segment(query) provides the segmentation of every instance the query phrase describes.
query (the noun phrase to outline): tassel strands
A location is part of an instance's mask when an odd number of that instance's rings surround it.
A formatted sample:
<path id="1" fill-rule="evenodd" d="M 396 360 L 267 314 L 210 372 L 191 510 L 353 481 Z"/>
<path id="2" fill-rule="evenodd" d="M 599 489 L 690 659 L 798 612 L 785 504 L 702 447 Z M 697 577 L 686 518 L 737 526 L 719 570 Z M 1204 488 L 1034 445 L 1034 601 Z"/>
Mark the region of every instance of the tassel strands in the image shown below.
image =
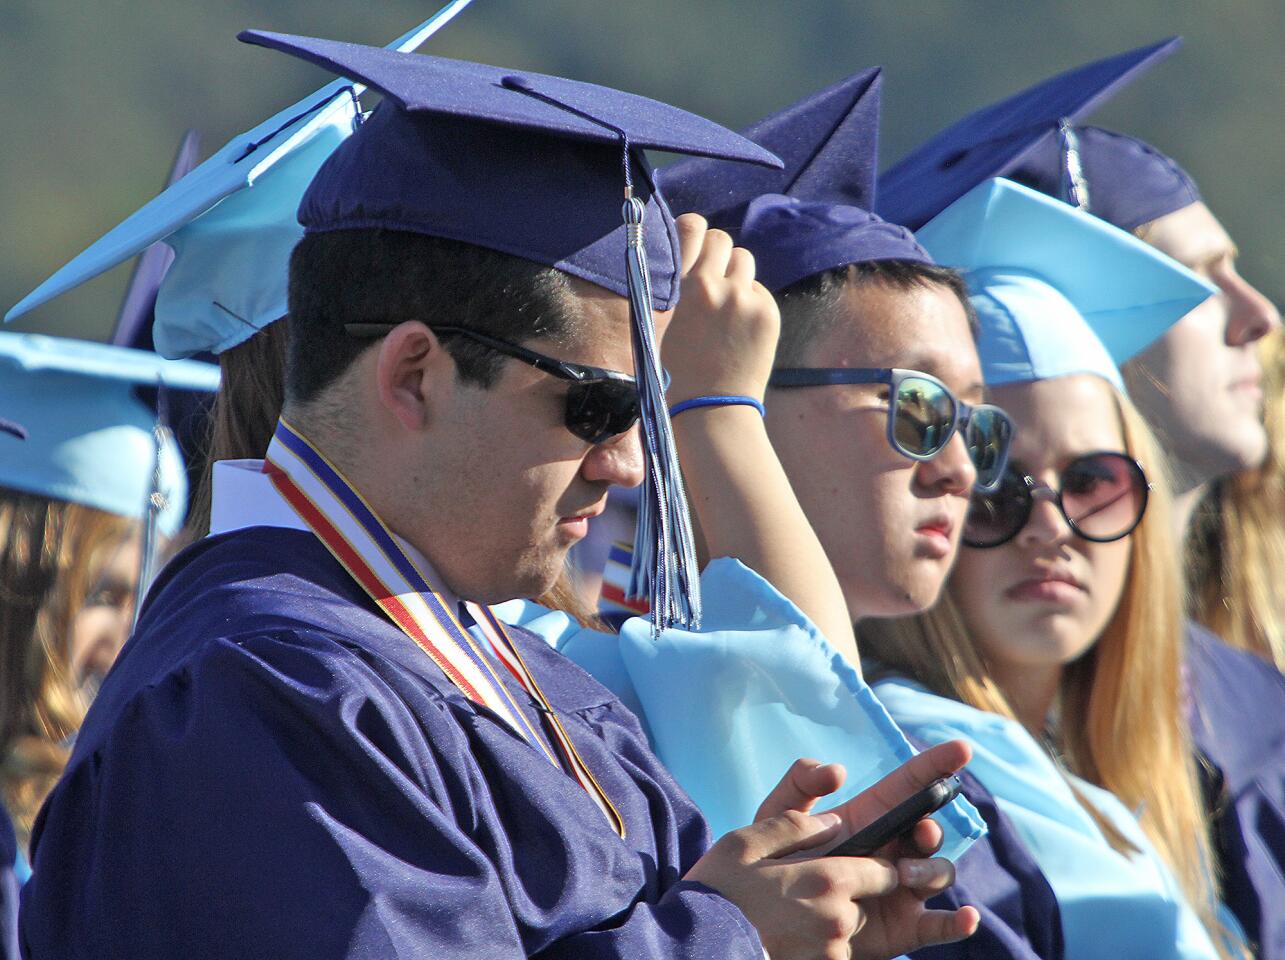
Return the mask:
<path id="1" fill-rule="evenodd" d="M 664 381 L 651 306 L 651 288 L 643 235 L 644 207 L 628 187 L 623 213 L 627 231 L 627 269 L 635 373 L 640 397 L 640 422 L 647 462 L 636 527 L 633 565 L 627 597 L 650 597 L 654 636 L 672 625 L 699 626 L 701 609 L 698 566 L 688 504 L 663 388 Z"/>

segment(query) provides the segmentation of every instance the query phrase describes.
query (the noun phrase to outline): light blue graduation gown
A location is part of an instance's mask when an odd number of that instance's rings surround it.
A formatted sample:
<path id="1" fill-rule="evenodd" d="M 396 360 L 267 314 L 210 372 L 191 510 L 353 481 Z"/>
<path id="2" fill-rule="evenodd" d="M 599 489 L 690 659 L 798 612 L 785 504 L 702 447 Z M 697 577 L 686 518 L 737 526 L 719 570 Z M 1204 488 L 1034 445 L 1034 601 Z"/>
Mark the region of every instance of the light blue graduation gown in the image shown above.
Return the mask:
<path id="1" fill-rule="evenodd" d="M 703 621 L 700 630 L 668 630 L 654 640 L 650 622 L 639 618 L 626 621 L 618 636 L 585 630 L 565 615 L 522 601 L 497 606 L 497 614 L 538 634 L 592 674 L 644 719 L 656 753 L 702 810 L 715 837 L 752 822 L 757 807 L 797 757 L 808 756 L 845 765 L 848 782 L 826 803 L 848 800 L 911 757 L 914 750 L 865 682 L 799 609 L 762 578 L 734 559 L 712 561 L 702 575 Z M 941 854 L 955 860 L 986 828 L 969 803 L 961 797 L 936 816 L 946 835 Z"/>
<path id="2" fill-rule="evenodd" d="M 905 732 L 927 743 L 962 737 L 973 745 L 974 757 L 968 768 L 995 797 L 999 806 L 1016 827 L 1056 895 L 1063 924 L 1066 960 L 1098 960 L 1109 956 L 1134 960 L 1212 960 L 1218 956 L 1210 937 L 1183 896 L 1174 877 L 1143 832 L 1134 815 L 1110 793 L 1060 770 L 1021 723 L 928 692 L 923 686 L 903 678 L 887 678 L 873 684 L 876 693 Z M 1129 856 L 1114 850 L 1072 791 L 1072 784 L 1140 852 Z"/>

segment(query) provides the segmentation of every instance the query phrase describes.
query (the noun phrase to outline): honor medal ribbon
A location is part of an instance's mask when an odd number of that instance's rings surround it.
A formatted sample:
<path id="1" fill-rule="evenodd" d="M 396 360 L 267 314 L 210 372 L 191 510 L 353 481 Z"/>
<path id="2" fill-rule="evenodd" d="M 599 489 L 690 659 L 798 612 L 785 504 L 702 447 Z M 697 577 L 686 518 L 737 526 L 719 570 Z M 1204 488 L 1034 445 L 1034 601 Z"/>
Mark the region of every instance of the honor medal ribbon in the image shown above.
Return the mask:
<path id="1" fill-rule="evenodd" d="M 580 784 L 608 818 L 619 835 L 624 836 L 623 821 L 579 755 L 558 718 L 503 627 L 490 610 L 475 604 L 466 604 L 498 661 L 539 704 L 552 740 L 562 757 L 555 756 L 497 675 L 491 658 L 479 647 L 376 513 L 322 453 L 283 418 L 279 421 L 263 467 L 276 488 L 314 534 L 397 627 L 422 650 L 472 703 L 486 707 Z"/>

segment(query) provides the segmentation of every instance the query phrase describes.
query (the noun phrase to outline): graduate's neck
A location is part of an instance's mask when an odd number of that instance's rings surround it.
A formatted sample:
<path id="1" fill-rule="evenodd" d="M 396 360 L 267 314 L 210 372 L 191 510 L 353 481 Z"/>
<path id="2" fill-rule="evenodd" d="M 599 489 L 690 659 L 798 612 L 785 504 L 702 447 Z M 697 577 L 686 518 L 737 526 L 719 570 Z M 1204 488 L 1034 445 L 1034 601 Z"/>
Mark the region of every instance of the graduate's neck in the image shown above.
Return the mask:
<path id="1" fill-rule="evenodd" d="M 339 414 L 332 403 L 288 404 L 282 414 L 339 472 L 362 497 L 391 532 L 413 547 L 431 569 L 426 572 L 434 586 L 457 597 L 463 596 L 434 556 L 435 546 L 417 535 L 420 531 L 434 529 L 435 497 L 422 484 L 416 484 L 414 492 L 408 490 L 407 479 L 414 477 L 413 468 L 404 461 L 407 446 L 388 437 L 385 432 L 366 422 L 358 407 L 349 407 Z"/>

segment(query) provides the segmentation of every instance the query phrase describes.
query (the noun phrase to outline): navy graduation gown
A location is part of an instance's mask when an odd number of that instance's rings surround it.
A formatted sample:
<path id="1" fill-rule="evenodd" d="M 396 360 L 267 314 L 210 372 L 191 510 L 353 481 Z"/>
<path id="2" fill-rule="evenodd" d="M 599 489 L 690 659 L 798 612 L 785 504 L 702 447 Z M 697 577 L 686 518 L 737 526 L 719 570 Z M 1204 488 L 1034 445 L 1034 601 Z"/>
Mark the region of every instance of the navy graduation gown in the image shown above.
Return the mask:
<path id="1" fill-rule="evenodd" d="M 10 818 L 6 810 L 0 805 L 0 960 L 18 960 L 17 924 L 19 897 L 19 884 L 15 868 L 18 853 L 15 832 Z"/>
<path id="2" fill-rule="evenodd" d="M 998 807 L 992 794 L 965 769 L 959 773 L 963 794 L 974 806 L 988 827 L 987 835 L 972 845 L 956 864 L 956 883 L 949 889 L 928 902 L 933 909 L 955 909 L 972 904 L 981 914 L 977 933 L 962 941 L 925 948 L 910 955 L 915 960 L 1059 960 L 1064 956 L 1060 913 L 1054 893 L 1012 823 Z M 929 745 L 911 738 L 917 749 L 924 750 Z"/>
<path id="3" fill-rule="evenodd" d="M 138 628 L 105 682 L 81 732 L 69 768 L 40 815 L 33 838 L 34 875 L 24 891 L 20 924 L 24 955 L 31 958 L 176 957 L 370 958 L 397 957 L 695 957 L 762 958 L 758 936 L 738 909 L 709 888 L 679 880 L 709 843 L 704 819 L 652 754 L 635 718 L 597 682 L 526 631 L 511 629 L 512 636 L 584 759 L 627 824 L 623 841 L 581 787 L 486 709 L 472 705 L 381 613 L 310 533 L 251 527 L 195 544 L 174 561 L 153 589 Z"/>
<path id="4" fill-rule="evenodd" d="M 1188 693 L 1194 745 L 1205 762 L 1198 765 L 1212 812 L 1215 851 L 1220 861 L 1224 901 L 1255 944 L 1262 960 L 1285 960 L 1285 678 L 1273 666 L 1248 653 L 1230 648 L 1211 632 L 1188 621 Z"/>

